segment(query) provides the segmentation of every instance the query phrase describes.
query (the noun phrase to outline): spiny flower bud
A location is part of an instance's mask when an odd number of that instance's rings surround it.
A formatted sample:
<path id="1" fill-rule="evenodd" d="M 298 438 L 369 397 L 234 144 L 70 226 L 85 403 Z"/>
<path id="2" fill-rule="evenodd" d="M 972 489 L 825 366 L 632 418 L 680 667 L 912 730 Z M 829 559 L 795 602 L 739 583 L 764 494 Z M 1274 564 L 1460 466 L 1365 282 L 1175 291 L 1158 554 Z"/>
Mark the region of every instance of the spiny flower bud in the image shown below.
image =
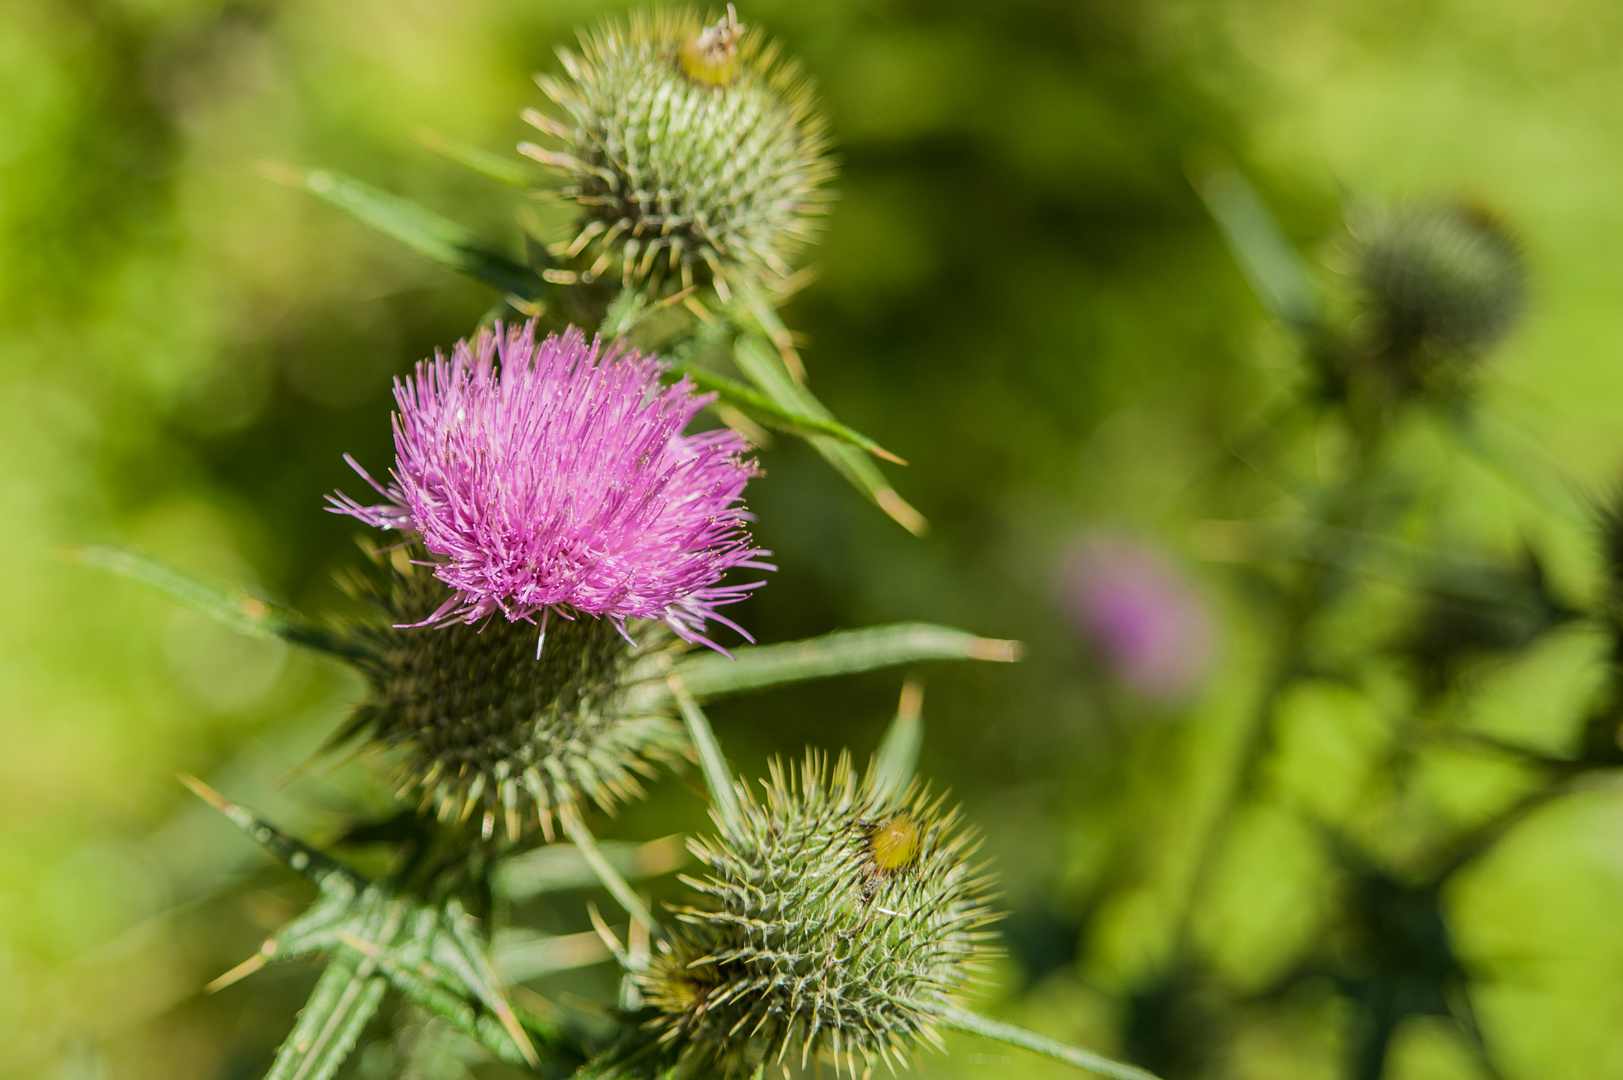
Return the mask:
<path id="1" fill-rule="evenodd" d="M 379 574 L 357 575 L 350 584 L 381 616 L 356 634 L 371 659 L 361 663 L 370 681 L 369 692 L 338 741 L 365 730 L 379 744 L 406 750 L 397 778 L 400 798 L 414 797 L 445 821 L 463 821 L 478 813 L 483 837 L 491 839 L 500 820 L 507 839 L 518 840 L 539 825 L 550 840 L 554 814 L 587 800 L 607 810 L 642 793 L 638 777 L 682 756 L 683 728 L 668 715 L 660 692 L 670 659 L 689 646 L 658 622 L 632 623 L 626 630 L 643 645 L 635 649 L 611 620 L 553 618 L 543 655 L 536 658 L 534 628 L 491 617 L 482 625 L 421 625 L 443 602 L 447 591 L 428 567 L 416 564 L 427 553 L 400 547 Z"/>
<path id="2" fill-rule="evenodd" d="M 1376 212 L 1353 226 L 1355 276 L 1375 317 L 1382 351 L 1403 358 L 1419 351 L 1468 357 L 1493 346 L 1506 334 L 1522 310 L 1525 291 L 1525 269 L 1521 252 L 1504 226 L 1485 210 L 1465 204 L 1439 203 Z"/>
<path id="3" fill-rule="evenodd" d="M 743 791 L 744 833 L 689 844 L 708 872 L 702 880 L 683 878 L 704 896 L 705 904 L 679 909 L 677 928 L 638 979 L 644 998 L 662 1014 L 655 1022 L 665 1043 L 696 1067 L 711 1064 L 717 1076 L 752 1075 L 763 1061 L 826 1055 L 855 1074 L 857 1057 L 895 1064 L 918 1043 L 939 1044 L 934 1018 L 978 971 L 988 955 L 984 880 L 968 861 L 975 845 L 951 812 L 917 786 L 899 798 L 857 778 L 844 754 L 832 767 L 814 753 L 794 776 L 775 763 L 761 803 Z"/>
<path id="4" fill-rule="evenodd" d="M 524 118 L 556 142 L 552 149 L 524 143 L 519 149 L 562 174 L 562 194 L 582 208 L 576 236 L 553 251 L 574 261 L 585 281 L 613 272 L 627 284 L 656 288 L 673 278 L 683 287 L 707 281 L 726 299 L 729 279 L 749 279 L 776 290 L 785 287 L 794 255 L 813 238 L 828 195 L 822 186 L 832 175 L 826 124 L 797 65 L 780 59 L 778 48 L 738 23 L 730 4 L 725 19 L 708 27 L 691 11 L 634 14 L 626 24 L 610 23 L 583 37 L 581 52 L 559 51 L 568 79 L 537 76 L 537 82 L 564 114 L 562 120 L 529 110 Z"/>

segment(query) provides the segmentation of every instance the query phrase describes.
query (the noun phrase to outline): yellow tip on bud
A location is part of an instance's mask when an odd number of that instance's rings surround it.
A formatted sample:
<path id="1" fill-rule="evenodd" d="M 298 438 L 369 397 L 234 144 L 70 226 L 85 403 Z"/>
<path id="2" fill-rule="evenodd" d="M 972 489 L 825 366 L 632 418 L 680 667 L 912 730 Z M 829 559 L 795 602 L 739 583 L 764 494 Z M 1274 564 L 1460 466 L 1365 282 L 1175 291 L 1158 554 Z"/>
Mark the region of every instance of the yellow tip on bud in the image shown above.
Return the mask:
<path id="1" fill-rule="evenodd" d="M 868 837 L 874 865 L 880 872 L 889 873 L 905 869 L 911 865 L 918 856 L 921 838 L 918 824 L 903 814 L 882 822 Z"/>
<path id="2" fill-rule="evenodd" d="M 713 26 L 707 27 L 680 48 L 679 59 L 683 73 L 694 82 L 702 85 L 719 87 L 728 85 L 737 77 L 742 65 L 737 43 L 746 29 L 737 19 L 735 7 L 728 3 L 726 15 Z"/>

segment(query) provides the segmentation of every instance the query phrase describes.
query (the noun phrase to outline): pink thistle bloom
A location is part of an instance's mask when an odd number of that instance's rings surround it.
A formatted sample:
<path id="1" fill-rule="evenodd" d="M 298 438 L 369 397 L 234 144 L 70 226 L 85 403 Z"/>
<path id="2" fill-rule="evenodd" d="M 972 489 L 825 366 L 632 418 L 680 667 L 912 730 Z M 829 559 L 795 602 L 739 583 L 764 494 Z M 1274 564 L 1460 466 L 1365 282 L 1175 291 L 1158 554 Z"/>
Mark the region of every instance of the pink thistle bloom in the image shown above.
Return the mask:
<path id="1" fill-rule="evenodd" d="M 1061 604 L 1077 632 L 1085 639 L 1113 677 L 1145 698 L 1170 703 L 1186 699 L 1199 689 L 1208 675 L 1213 657 L 1213 630 L 1206 606 L 1180 569 L 1156 547 L 1129 534 L 1103 529 L 1085 532 L 1061 563 L 1058 582 Z"/>
<path id="2" fill-rule="evenodd" d="M 377 527 L 416 533 L 434 557 L 433 571 L 453 592 L 425 624 L 480 621 L 498 611 L 510 621 L 541 619 L 543 636 L 548 613 L 610 618 L 625 632 L 626 619 L 661 620 L 685 640 L 718 647 L 703 635 L 711 619 L 744 632 L 714 609 L 743 599 L 762 582 L 718 584 L 734 568 L 772 569 L 747 533 L 741 492 L 757 470 L 743 438 L 727 429 L 683 435 L 683 429 L 713 397 L 696 395 L 689 380 L 661 385 L 662 362 L 633 352 L 603 352 L 574 328 L 536 343 L 533 320 L 522 328 L 497 326 L 416 367 L 411 378 L 395 381 L 395 463 L 388 486 L 379 485 L 353 459 L 345 458 L 388 501 L 368 507 L 340 493 L 329 497 L 333 509 Z"/>

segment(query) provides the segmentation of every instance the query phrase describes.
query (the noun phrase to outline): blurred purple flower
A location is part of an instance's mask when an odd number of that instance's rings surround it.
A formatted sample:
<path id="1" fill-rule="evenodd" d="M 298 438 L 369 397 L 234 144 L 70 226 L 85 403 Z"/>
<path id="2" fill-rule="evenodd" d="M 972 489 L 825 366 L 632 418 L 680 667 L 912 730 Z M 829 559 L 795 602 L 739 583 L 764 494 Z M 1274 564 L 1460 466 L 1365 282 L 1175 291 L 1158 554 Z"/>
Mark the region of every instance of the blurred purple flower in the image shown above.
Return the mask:
<path id="1" fill-rule="evenodd" d="M 1069 620 L 1116 679 L 1139 694 L 1164 703 L 1184 699 L 1200 687 L 1209 669 L 1213 653 L 1212 629 L 1208 612 L 1189 581 L 1158 548 L 1126 533 L 1100 530 L 1087 533 L 1062 561 L 1059 578 L 1060 600 Z"/>
<path id="2" fill-rule="evenodd" d="M 345 458 L 388 501 L 367 507 L 340 493 L 329 497 L 333 509 L 381 528 L 415 532 L 435 559 L 434 572 L 453 592 L 425 623 L 475 622 L 498 611 L 511 622 L 556 614 L 607 617 L 622 626 L 630 618 L 662 620 L 684 639 L 717 647 L 703 635 L 711 620 L 739 629 L 714 609 L 742 599 L 761 582 L 722 586 L 719 580 L 733 568 L 770 569 L 744 527 L 749 516 L 740 504 L 743 489 L 756 470 L 744 439 L 727 429 L 684 435 L 683 428 L 711 398 L 694 394 L 691 382 L 660 385 L 661 362 L 635 353 L 603 354 L 575 328 L 536 343 L 533 322 L 457 343 L 451 357 L 420 363 L 411 378 L 396 381 L 395 463 L 388 486 L 379 485 L 353 459 Z"/>

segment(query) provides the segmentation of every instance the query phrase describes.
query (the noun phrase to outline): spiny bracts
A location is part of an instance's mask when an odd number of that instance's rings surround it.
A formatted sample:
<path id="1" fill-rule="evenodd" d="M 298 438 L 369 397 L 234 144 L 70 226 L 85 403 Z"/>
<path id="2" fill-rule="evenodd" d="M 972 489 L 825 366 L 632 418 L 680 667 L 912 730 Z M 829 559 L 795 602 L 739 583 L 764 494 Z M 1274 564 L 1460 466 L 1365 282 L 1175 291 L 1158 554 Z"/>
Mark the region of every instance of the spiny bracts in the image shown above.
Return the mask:
<path id="1" fill-rule="evenodd" d="M 553 619 L 542 656 L 535 657 L 534 628 L 493 617 L 480 627 L 457 623 L 442 627 L 418 625 L 443 601 L 446 589 L 420 561 L 422 549 L 399 548 L 374 572 L 353 575 L 350 588 L 375 609 L 377 618 L 354 632 L 369 659 L 361 663 L 371 686 L 338 742 L 365 731 L 377 744 L 405 749 L 396 779 L 400 798 L 416 800 L 446 822 L 477 820 L 482 837 L 491 839 L 500 827 L 506 840 L 517 841 L 539 827 L 550 840 L 556 813 L 588 801 L 607 810 L 642 794 L 639 779 L 683 755 L 683 728 L 669 715 L 662 683 L 671 659 L 689 646 L 658 623 L 632 624 L 627 631 L 642 644 L 635 649 L 612 622 L 594 619 Z"/>
<path id="2" fill-rule="evenodd" d="M 1515 323 L 1525 300 L 1525 267 L 1518 245 L 1493 214 L 1470 204 L 1441 202 L 1375 211 L 1353 225 L 1354 275 L 1375 320 L 1380 349 L 1396 359 L 1420 352 L 1469 358 L 1496 344 Z"/>
<path id="3" fill-rule="evenodd" d="M 580 53 L 559 50 L 567 78 L 538 75 L 536 81 L 563 113 L 562 119 L 527 110 L 524 118 L 553 140 L 547 148 L 525 143 L 519 149 L 561 174 L 563 195 L 581 208 L 575 236 L 553 248 L 555 257 L 568 258 L 585 281 L 616 274 L 626 284 L 658 289 L 710 284 L 726 300 L 730 281 L 751 281 L 776 292 L 786 288 L 794 256 L 813 239 L 827 203 L 826 183 L 834 173 L 824 119 L 798 66 L 780 58 L 778 47 L 737 22 L 730 5 L 726 17 L 708 26 L 692 11 L 640 13 L 583 35 Z"/>
<path id="4" fill-rule="evenodd" d="M 934 1018 L 978 972 L 989 955 L 984 877 L 969 861 L 976 843 L 951 811 L 917 785 L 898 798 L 857 777 L 843 754 L 832 768 L 815 753 L 794 773 L 774 763 L 762 802 L 743 792 L 745 834 L 692 842 L 689 847 L 709 872 L 702 878 L 682 879 L 705 898 L 700 905 L 678 909 L 678 925 L 639 978 L 642 995 L 662 1014 L 654 1022 L 671 1054 L 723 1076 L 751 1076 L 763 1061 L 829 1059 L 837 1070 L 871 1067 L 876 1058 L 897 1067 L 920 1044 L 939 1045 Z"/>

